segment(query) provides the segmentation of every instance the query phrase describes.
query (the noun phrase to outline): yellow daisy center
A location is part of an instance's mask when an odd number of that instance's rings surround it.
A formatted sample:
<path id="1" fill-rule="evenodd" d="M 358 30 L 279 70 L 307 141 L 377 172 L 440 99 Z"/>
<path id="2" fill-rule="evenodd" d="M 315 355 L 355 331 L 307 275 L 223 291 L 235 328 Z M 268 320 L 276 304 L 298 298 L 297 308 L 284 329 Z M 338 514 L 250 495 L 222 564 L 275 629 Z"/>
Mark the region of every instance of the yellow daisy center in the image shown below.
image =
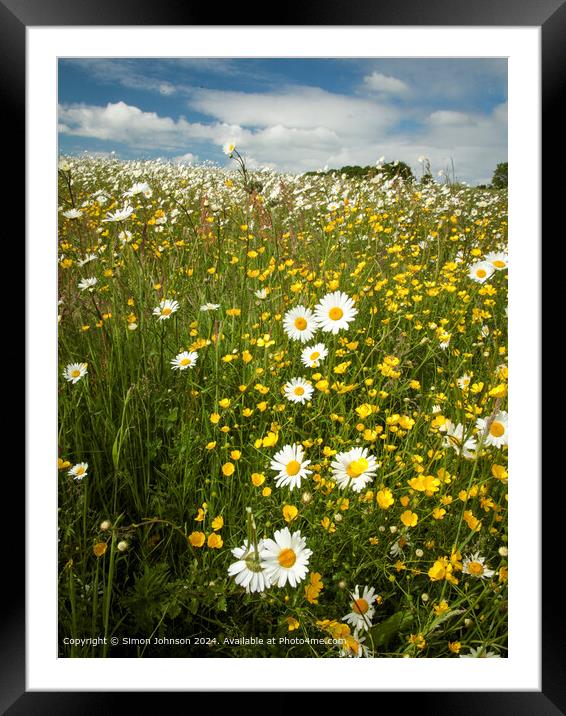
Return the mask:
<path id="1" fill-rule="evenodd" d="M 351 462 L 348 466 L 346 470 L 347 474 L 352 478 L 357 478 L 367 469 L 369 465 L 368 461 L 363 457 L 358 459 Z"/>
<path id="2" fill-rule="evenodd" d="M 505 427 L 502 423 L 497 421 L 493 421 L 489 429 L 490 434 L 495 437 L 501 437 L 505 432 Z"/>
<path id="3" fill-rule="evenodd" d="M 483 566 L 480 562 L 475 562 L 475 561 L 469 563 L 468 568 L 469 573 L 475 576 L 479 576 L 483 575 L 484 571 L 484 567 Z"/>
<path id="4" fill-rule="evenodd" d="M 296 329 L 301 331 L 306 329 L 307 325 L 307 320 L 303 317 L 299 317 L 295 319 L 294 324 Z"/>
<path id="5" fill-rule="evenodd" d="M 362 615 L 366 613 L 369 608 L 369 604 L 365 599 L 361 598 L 354 601 L 352 605 L 352 609 L 354 613 Z"/>
<path id="6" fill-rule="evenodd" d="M 181 359 L 179 364 L 182 366 L 186 366 L 190 364 L 190 359 L 186 357 L 182 359 Z"/>
<path id="7" fill-rule="evenodd" d="M 305 392 L 304 388 L 301 386 L 296 386 L 294 389 L 294 391 L 295 395 L 300 396 L 302 396 Z"/>
<path id="8" fill-rule="evenodd" d="M 289 569 L 295 564 L 296 560 L 296 555 L 294 551 L 290 548 L 286 548 L 281 551 L 278 557 L 278 561 L 281 567 Z"/>
<path id="9" fill-rule="evenodd" d="M 85 468 L 82 466 L 80 466 L 76 468 L 75 474 L 77 475 L 81 475 L 85 472 Z"/>
<path id="10" fill-rule="evenodd" d="M 167 316 L 171 314 L 172 313 L 172 309 L 168 307 L 166 307 L 162 309 L 162 315 Z"/>
<path id="11" fill-rule="evenodd" d="M 75 369 L 71 371 L 71 377 L 76 378 L 80 376 L 80 371 L 79 369 Z"/>
<path id="12" fill-rule="evenodd" d="M 476 272 L 477 277 L 482 278 L 484 278 L 486 275 L 486 271 L 483 269 L 478 269 Z"/>
<path id="13" fill-rule="evenodd" d="M 339 320 L 343 317 L 344 313 L 342 309 L 339 307 L 335 307 L 331 308 L 328 314 L 330 319 L 335 321 Z"/>
<path id="14" fill-rule="evenodd" d="M 289 476 L 293 476 L 299 473 L 301 466 L 299 462 L 295 460 L 292 460 L 287 464 L 286 469 L 287 473 Z"/>
<path id="15" fill-rule="evenodd" d="M 314 351 L 310 356 L 310 358 L 312 361 L 316 360 L 320 357 L 320 353 L 318 351 Z"/>
<path id="16" fill-rule="evenodd" d="M 495 260 L 494 262 L 493 260 L 493 266 L 497 268 L 504 268 L 506 265 L 507 264 L 503 261 L 499 260 Z"/>

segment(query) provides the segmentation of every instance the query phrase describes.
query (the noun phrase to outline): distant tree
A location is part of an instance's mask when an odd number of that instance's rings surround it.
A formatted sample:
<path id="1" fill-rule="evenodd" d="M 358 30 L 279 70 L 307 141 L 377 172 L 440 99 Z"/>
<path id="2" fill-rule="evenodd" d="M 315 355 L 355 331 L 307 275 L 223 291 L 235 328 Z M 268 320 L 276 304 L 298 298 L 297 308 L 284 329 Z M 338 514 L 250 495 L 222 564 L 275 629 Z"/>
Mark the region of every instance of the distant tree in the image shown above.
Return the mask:
<path id="1" fill-rule="evenodd" d="M 508 162 L 504 162 L 498 164 L 493 174 L 491 186 L 497 189 L 507 188 L 508 184 Z"/>
<path id="2" fill-rule="evenodd" d="M 331 169 L 325 172 L 306 172 L 305 176 L 321 175 L 319 174 L 338 176 L 344 175 L 350 178 L 359 178 L 370 179 L 379 174 L 383 175 L 389 179 L 400 177 L 408 181 L 415 180 L 411 168 L 404 162 L 398 161 L 396 162 L 391 162 L 378 166 L 370 166 L 348 165 L 344 166 L 339 169 Z"/>
<path id="3" fill-rule="evenodd" d="M 401 161 L 389 162 L 378 168 L 378 172 L 382 173 L 388 178 L 400 177 L 407 181 L 413 181 L 414 177 L 413 173 L 409 165 Z"/>

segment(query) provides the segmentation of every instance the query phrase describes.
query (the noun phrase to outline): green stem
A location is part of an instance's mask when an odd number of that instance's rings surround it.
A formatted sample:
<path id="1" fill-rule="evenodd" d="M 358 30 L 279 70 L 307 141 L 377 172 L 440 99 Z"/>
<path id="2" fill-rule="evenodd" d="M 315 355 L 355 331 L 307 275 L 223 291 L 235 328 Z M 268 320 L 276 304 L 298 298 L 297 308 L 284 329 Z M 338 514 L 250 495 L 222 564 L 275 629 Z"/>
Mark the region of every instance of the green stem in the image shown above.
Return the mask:
<path id="1" fill-rule="evenodd" d="M 110 558 L 107 583 L 104 595 L 104 633 L 105 641 L 103 647 L 103 658 L 107 658 L 109 643 L 110 611 L 111 605 L 115 563 L 116 549 L 116 537 L 117 533 L 115 529 L 112 532 L 112 536 L 110 554 Z"/>

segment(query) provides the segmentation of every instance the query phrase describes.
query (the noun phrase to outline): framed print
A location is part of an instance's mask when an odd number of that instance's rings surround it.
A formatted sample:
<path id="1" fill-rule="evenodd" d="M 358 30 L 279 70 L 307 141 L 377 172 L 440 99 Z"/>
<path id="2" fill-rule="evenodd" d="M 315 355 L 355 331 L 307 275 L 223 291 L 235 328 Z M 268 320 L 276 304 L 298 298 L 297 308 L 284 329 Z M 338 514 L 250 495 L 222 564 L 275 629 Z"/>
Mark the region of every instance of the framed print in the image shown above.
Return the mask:
<path id="1" fill-rule="evenodd" d="M 460 709 L 553 713 L 564 711 L 561 619 L 543 560 L 541 535 L 557 523 L 555 507 L 542 518 L 539 358 L 541 218 L 550 223 L 557 185 L 546 176 L 555 137 L 565 11 L 558 1 L 534 8 L 452 6 L 377 8 L 307 10 L 279 26 L 209 25 L 194 11 L 103 3 L 92 9 L 71 3 L 1 3 L 7 114 L 26 147 L 26 580 L 10 579 L 2 642 L 4 711 L 15 714 L 52 706 L 62 711 L 90 708 L 114 708 L 121 691 L 400 691 L 435 714 Z M 9 183 L 9 202 L 22 197 Z"/>

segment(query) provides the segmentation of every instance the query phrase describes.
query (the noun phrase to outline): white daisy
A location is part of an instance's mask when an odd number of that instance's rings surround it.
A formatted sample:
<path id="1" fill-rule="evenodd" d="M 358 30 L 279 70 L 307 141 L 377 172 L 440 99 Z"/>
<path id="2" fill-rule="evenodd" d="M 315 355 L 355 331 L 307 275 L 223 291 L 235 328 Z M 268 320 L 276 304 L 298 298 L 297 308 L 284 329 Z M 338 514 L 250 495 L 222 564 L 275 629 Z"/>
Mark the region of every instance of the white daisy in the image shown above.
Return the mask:
<path id="1" fill-rule="evenodd" d="M 350 487 L 355 492 L 360 492 L 368 484 L 372 482 L 379 465 L 379 464 L 373 455 L 369 454 L 367 448 L 354 447 L 348 451 L 336 454 L 335 459 L 331 464 L 333 475 L 340 489 Z"/>
<path id="2" fill-rule="evenodd" d="M 342 620 L 348 622 L 357 631 L 359 630 L 364 631 L 370 628 L 375 611 L 374 605 L 376 590 L 372 587 L 365 586 L 361 595 L 357 584 L 352 595 L 353 599 L 350 606 L 351 612 L 344 616 Z"/>
<path id="3" fill-rule="evenodd" d="M 63 374 L 67 381 L 71 382 L 75 385 L 87 372 L 87 363 L 71 363 L 66 366 Z"/>
<path id="4" fill-rule="evenodd" d="M 412 546 L 412 544 L 408 538 L 404 535 L 402 535 L 390 546 L 389 554 L 392 558 L 396 558 L 400 556 L 404 557 L 404 551 Z"/>
<path id="5" fill-rule="evenodd" d="M 484 260 L 489 263 L 497 270 L 504 270 L 508 268 L 508 257 L 506 253 L 502 252 L 492 252 L 485 255 Z"/>
<path id="6" fill-rule="evenodd" d="M 171 314 L 175 312 L 179 309 L 179 303 L 175 300 L 167 299 L 163 299 L 158 307 L 154 308 L 153 315 L 158 316 L 158 320 L 164 320 L 170 317 Z"/>
<path id="7" fill-rule="evenodd" d="M 481 261 L 472 265 L 469 270 L 468 276 L 475 281 L 480 283 L 484 282 L 491 277 L 495 270 L 492 264 L 486 261 Z"/>
<path id="8" fill-rule="evenodd" d="M 347 329 L 349 324 L 354 318 L 358 312 L 354 305 L 354 301 L 344 293 L 336 290 L 335 292 L 327 294 L 321 299 L 315 308 L 315 316 L 323 331 L 332 333 L 335 335 L 342 329 Z"/>
<path id="9" fill-rule="evenodd" d="M 118 239 L 120 240 L 123 245 L 130 242 L 132 238 L 132 232 L 131 232 L 127 230 L 121 230 L 118 235 Z"/>
<path id="10" fill-rule="evenodd" d="M 199 307 L 201 312 L 205 312 L 217 310 L 220 306 L 220 304 L 207 303 Z"/>
<path id="11" fill-rule="evenodd" d="M 87 475 L 88 467 L 88 463 L 84 462 L 76 464 L 68 471 L 68 475 L 72 476 L 76 480 L 80 481 Z"/>
<path id="12" fill-rule="evenodd" d="M 285 397 L 291 402 L 303 404 L 311 399 L 314 389 L 311 383 L 301 378 L 294 378 L 285 384 L 284 389 Z"/>
<path id="13" fill-rule="evenodd" d="M 102 190 L 97 190 L 97 191 L 93 193 L 92 198 L 101 206 L 102 206 L 107 203 L 110 197 L 106 195 L 106 193 Z"/>
<path id="14" fill-rule="evenodd" d="M 134 208 L 128 205 L 123 208 L 117 210 L 114 212 L 108 212 L 106 218 L 101 220 L 103 222 L 116 222 L 125 220 L 129 218 L 134 212 Z"/>
<path id="15" fill-rule="evenodd" d="M 98 257 L 95 253 L 91 253 L 86 255 L 83 259 L 77 261 L 77 266 L 82 267 L 88 263 L 98 259 Z"/>
<path id="16" fill-rule="evenodd" d="M 319 343 L 312 346 L 304 348 L 301 355 L 301 360 L 305 366 L 313 368 L 318 367 L 323 360 L 327 357 L 328 353 L 326 346 L 322 343 Z"/>
<path id="17" fill-rule="evenodd" d="M 457 452 L 467 459 L 473 459 L 476 455 L 477 443 L 475 437 L 469 437 L 464 441 L 464 426 L 459 423 L 455 425 L 448 419 L 443 426 L 438 429 L 445 434 L 443 438 L 443 445 L 446 447 L 451 447 Z"/>
<path id="18" fill-rule="evenodd" d="M 265 540 L 260 554 L 261 558 L 261 565 L 265 570 L 272 584 L 282 588 L 288 582 L 293 587 L 306 578 L 308 571 L 308 563 L 313 551 L 306 547 L 306 541 L 298 531 L 291 534 L 286 526 L 283 530 L 275 531 L 274 538 Z"/>
<path id="19" fill-rule="evenodd" d="M 470 376 L 466 374 L 457 379 L 457 384 L 459 388 L 463 390 L 468 389 L 471 381 L 471 376 Z"/>
<path id="20" fill-rule="evenodd" d="M 152 194 L 152 191 L 149 185 L 145 182 L 139 182 L 141 183 L 136 183 L 128 190 L 124 193 L 123 197 L 133 197 L 139 194 L 143 194 L 145 198 L 151 198 Z"/>
<path id="21" fill-rule="evenodd" d="M 82 217 L 82 210 L 73 208 L 71 209 L 63 212 L 63 216 L 66 218 L 71 219 L 77 219 L 81 217 Z"/>
<path id="22" fill-rule="evenodd" d="M 463 560 L 462 565 L 462 572 L 481 579 L 489 579 L 495 574 L 494 570 L 487 568 L 485 564 L 485 558 L 480 556 L 478 551 Z"/>
<path id="23" fill-rule="evenodd" d="M 444 350 L 449 346 L 451 338 L 451 333 L 445 332 L 447 331 L 442 330 L 439 335 L 439 347 L 443 350 Z"/>
<path id="24" fill-rule="evenodd" d="M 257 545 L 257 552 L 253 544 L 250 544 L 247 540 L 241 548 L 235 548 L 231 550 L 237 561 L 232 563 L 228 569 L 228 574 L 235 577 L 236 584 L 245 587 L 247 593 L 262 592 L 271 585 L 270 580 L 260 561 L 259 555 L 264 548 L 264 541 L 260 540 Z"/>
<path id="25" fill-rule="evenodd" d="M 268 293 L 268 289 L 267 288 L 263 288 L 255 291 L 254 292 L 255 297 L 261 300 L 265 299 L 267 297 Z"/>
<path id="26" fill-rule="evenodd" d="M 287 335 L 293 340 L 298 340 L 302 342 L 307 342 L 312 338 L 319 326 L 318 322 L 315 318 L 312 310 L 307 308 L 302 305 L 298 305 L 286 313 L 283 319 L 283 327 Z"/>
<path id="27" fill-rule="evenodd" d="M 279 451 L 274 456 L 270 464 L 271 469 L 279 473 L 276 480 L 276 487 L 287 486 L 292 490 L 296 487 L 300 487 L 302 479 L 313 471 L 306 469 L 311 460 L 304 460 L 304 450 L 301 444 L 294 444 L 290 445 L 286 445 Z"/>
<path id="28" fill-rule="evenodd" d="M 498 448 L 508 444 L 508 415 L 506 411 L 498 411 L 491 420 L 482 418 L 478 419 L 476 423 L 476 427 L 480 432 L 485 434 L 484 444 L 489 446 L 493 446 Z"/>
<path id="29" fill-rule="evenodd" d="M 193 368 L 196 363 L 198 356 L 197 352 L 192 352 L 184 351 L 179 353 L 175 358 L 171 360 L 172 368 L 174 370 L 185 370 L 188 368 Z"/>
<path id="30" fill-rule="evenodd" d="M 223 151 L 227 156 L 231 157 L 234 152 L 236 148 L 235 143 L 231 142 L 228 142 L 223 145 Z"/>
<path id="31" fill-rule="evenodd" d="M 81 291 L 88 290 L 92 292 L 94 288 L 94 286 L 98 283 L 98 279 L 95 277 L 88 278 L 84 278 L 78 283 L 78 287 Z"/>

